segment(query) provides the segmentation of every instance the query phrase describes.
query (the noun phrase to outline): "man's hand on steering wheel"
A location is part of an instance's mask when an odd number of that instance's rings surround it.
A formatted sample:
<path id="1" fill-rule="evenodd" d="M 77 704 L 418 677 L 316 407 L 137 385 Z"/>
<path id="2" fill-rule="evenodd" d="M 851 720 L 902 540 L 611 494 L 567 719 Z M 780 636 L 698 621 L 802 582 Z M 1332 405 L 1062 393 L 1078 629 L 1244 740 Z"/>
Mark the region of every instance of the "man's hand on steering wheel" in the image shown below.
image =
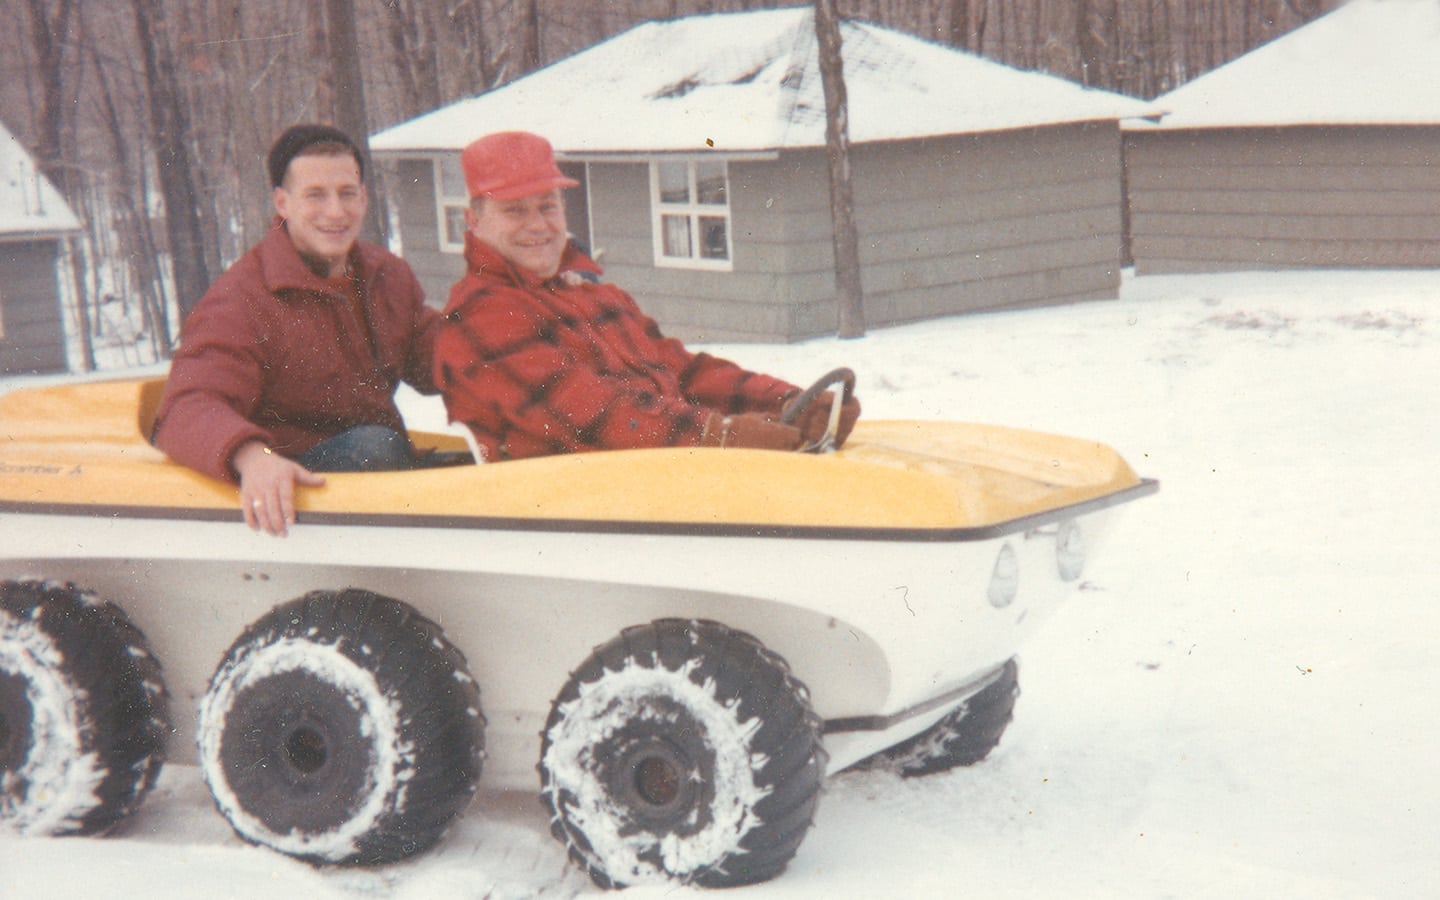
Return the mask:
<path id="1" fill-rule="evenodd" d="M 801 431 L 807 444 L 813 444 L 822 440 L 826 433 L 835 396 L 833 391 L 825 391 L 805 409 L 795 424 Z M 833 446 L 837 448 L 843 446 L 861 413 L 861 407 L 857 398 L 853 394 L 845 400 L 842 407 Z"/>
<path id="2" fill-rule="evenodd" d="M 827 373 L 809 387 L 789 397 L 781 410 L 780 421 L 799 428 L 805 439 L 799 450 L 809 453 L 824 453 L 839 448 L 848 437 L 860 414 L 860 405 L 854 394 L 855 372 L 842 366 Z M 839 386 L 843 391 L 838 395 L 832 390 L 828 390 L 832 385 Z"/>

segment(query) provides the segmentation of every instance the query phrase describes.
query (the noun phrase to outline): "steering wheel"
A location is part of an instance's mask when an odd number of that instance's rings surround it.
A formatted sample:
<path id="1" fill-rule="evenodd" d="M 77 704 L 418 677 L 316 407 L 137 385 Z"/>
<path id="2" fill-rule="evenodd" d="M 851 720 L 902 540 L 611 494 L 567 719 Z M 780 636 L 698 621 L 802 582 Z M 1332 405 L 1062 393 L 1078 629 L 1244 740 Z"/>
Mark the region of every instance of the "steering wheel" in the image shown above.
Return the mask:
<path id="1" fill-rule="evenodd" d="M 797 452 L 812 453 L 824 453 L 834 449 L 844 403 L 853 396 L 856 379 L 855 373 L 849 368 L 841 367 L 828 372 L 788 402 L 781 412 L 780 421 L 785 424 L 794 425 L 808 408 L 827 390 L 838 384 L 843 384 L 843 389 L 834 394 L 826 430 L 820 438 L 797 448 Z"/>

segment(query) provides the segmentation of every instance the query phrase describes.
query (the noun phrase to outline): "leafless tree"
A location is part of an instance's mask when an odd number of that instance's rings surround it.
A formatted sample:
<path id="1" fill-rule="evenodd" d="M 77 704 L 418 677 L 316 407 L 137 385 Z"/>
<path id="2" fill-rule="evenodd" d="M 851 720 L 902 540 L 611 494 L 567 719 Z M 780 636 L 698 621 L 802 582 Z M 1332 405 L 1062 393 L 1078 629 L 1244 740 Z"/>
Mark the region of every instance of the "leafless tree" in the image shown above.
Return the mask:
<path id="1" fill-rule="evenodd" d="M 408 118 L 438 107 L 441 101 L 439 78 L 440 63 L 436 34 L 437 22 L 414 4 L 392 0 L 381 4 L 381 14 L 389 44 L 390 53 L 384 57 L 397 74 L 401 85 L 400 98 L 404 116 Z M 473 9 L 476 4 L 464 4 Z"/>
<path id="2" fill-rule="evenodd" d="M 211 277 L 205 258 L 205 242 L 197 206 L 199 194 L 195 177 L 196 169 L 190 143 L 190 109 L 183 101 L 183 91 L 176 68 L 163 4 L 142 0 L 132 0 L 138 42 L 149 91 L 149 118 L 152 128 L 161 192 L 165 200 L 166 226 L 173 276 L 181 311 L 187 313 L 208 287 Z"/>
<path id="3" fill-rule="evenodd" d="M 90 218 L 108 216 L 114 227 L 91 232 L 93 240 L 100 241 L 113 232 L 113 254 L 97 247 L 96 263 L 108 266 L 110 274 L 105 280 L 124 296 L 138 298 L 142 332 L 149 342 L 150 360 L 167 357 L 171 327 L 166 280 L 160 266 L 161 242 L 155 234 L 145 199 L 150 194 L 149 167 L 141 161 L 150 154 L 145 132 L 125 113 L 130 99 L 142 95 L 135 72 L 102 57 L 91 46 L 96 71 L 106 73 L 99 78 L 99 108 L 115 165 L 115 175 L 95 185 L 104 188 L 104 202 L 91 204 Z"/>
<path id="4" fill-rule="evenodd" d="M 369 129 L 361 60 L 361 52 L 358 40 L 353 0 L 326 0 L 327 55 L 333 80 L 332 106 L 336 125 L 368 149 Z M 367 208 L 365 235 L 371 241 L 383 243 L 385 238 L 381 181 L 376 178 L 371 178 L 371 201 Z"/>
<path id="5" fill-rule="evenodd" d="M 826 108 L 826 148 L 829 170 L 839 338 L 858 338 L 865 334 L 865 318 L 858 245 L 858 232 L 853 211 L 853 194 L 849 147 L 847 94 L 843 68 L 843 44 L 835 0 L 815 0 L 814 17 L 819 49 L 819 65 Z"/>

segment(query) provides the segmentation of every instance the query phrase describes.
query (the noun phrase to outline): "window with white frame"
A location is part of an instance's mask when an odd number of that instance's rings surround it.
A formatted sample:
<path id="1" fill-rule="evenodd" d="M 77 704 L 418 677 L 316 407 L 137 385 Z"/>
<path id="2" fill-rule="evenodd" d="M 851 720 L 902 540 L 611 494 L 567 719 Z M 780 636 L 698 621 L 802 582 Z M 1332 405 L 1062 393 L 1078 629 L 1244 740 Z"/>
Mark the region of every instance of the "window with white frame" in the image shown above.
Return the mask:
<path id="1" fill-rule="evenodd" d="M 469 206 L 469 196 L 458 153 L 435 158 L 435 178 L 440 247 L 442 251 L 460 253 L 464 248 L 464 237 L 467 229 L 465 213 Z"/>
<path id="2" fill-rule="evenodd" d="M 727 164 L 723 160 L 703 159 L 658 160 L 651 164 L 652 224 L 654 236 L 655 261 L 657 266 L 706 269 L 727 271 L 732 269 L 732 251 Z"/>

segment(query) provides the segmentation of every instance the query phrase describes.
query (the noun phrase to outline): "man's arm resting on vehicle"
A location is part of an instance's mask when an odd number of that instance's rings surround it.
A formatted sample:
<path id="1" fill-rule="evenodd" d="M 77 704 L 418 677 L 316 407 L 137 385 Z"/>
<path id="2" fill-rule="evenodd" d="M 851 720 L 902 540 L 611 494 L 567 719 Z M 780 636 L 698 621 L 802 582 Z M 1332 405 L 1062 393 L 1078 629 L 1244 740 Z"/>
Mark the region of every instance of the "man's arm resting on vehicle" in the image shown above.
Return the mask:
<path id="1" fill-rule="evenodd" d="M 275 536 L 286 536 L 289 526 L 295 523 L 295 488 L 297 484 L 313 487 L 323 486 L 325 479 L 273 450 L 261 440 L 251 440 L 241 445 L 231 457 L 231 464 L 240 486 L 240 500 L 246 524 L 253 530 L 263 530 Z"/>

